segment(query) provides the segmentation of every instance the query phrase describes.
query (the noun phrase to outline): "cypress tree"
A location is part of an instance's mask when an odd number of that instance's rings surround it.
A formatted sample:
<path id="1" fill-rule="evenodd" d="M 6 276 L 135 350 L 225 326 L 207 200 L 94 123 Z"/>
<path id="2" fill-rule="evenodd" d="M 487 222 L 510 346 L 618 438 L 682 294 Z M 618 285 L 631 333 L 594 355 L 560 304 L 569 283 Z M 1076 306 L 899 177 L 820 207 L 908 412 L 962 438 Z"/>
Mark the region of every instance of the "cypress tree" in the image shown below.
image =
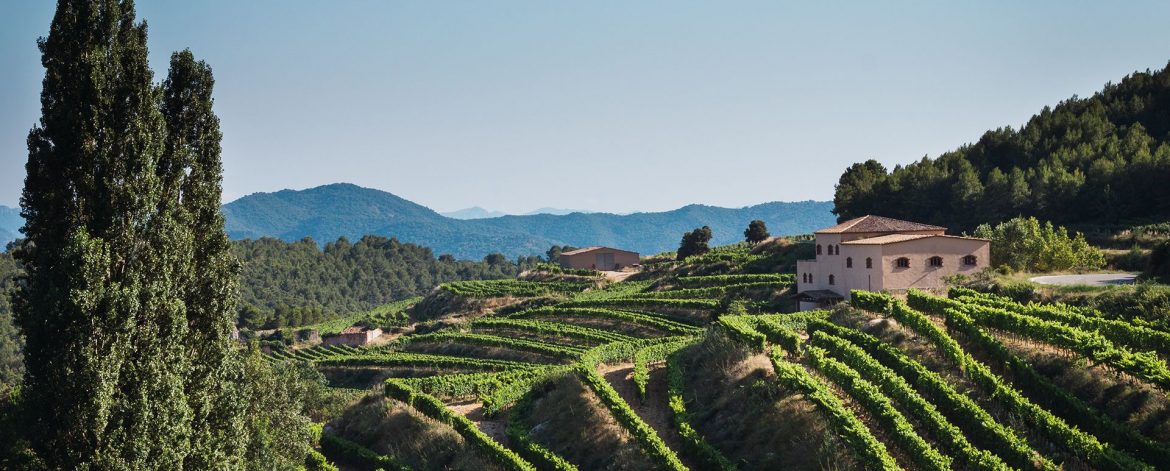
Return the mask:
<path id="1" fill-rule="evenodd" d="M 218 123 L 211 111 L 211 73 L 187 52 L 176 54 L 164 89 L 155 86 L 147 61 L 146 24 L 136 23 L 132 0 L 60 0 L 48 37 L 39 41 L 44 68 L 41 121 L 30 131 L 26 182 L 21 202 L 27 240 L 18 253 L 28 277 L 15 298 L 17 319 L 26 336 L 25 379 L 30 443 L 46 466 L 56 469 L 171 469 L 241 466 L 239 405 L 232 404 L 232 390 L 242 375 L 228 339 L 236 293 L 236 264 L 229 253 L 219 210 L 220 172 Z"/>
<path id="2" fill-rule="evenodd" d="M 213 76 L 208 64 L 196 60 L 188 49 L 172 55 L 168 77 L 163 84 L 162 111 L 168 132 L 159 171 L 165 184 L 166 199 L 180 202 L 180 218 L 192 235 L 191 253 L 182 254 L 190 261 L 178 282 L 185 290 L 183 297 L 188 321 L 192 366 L 187 382 L 187 399 L 193 413 L 191 447 L 186 463 L 188 469 L 232 468 L 240 466 L 243 450 L 244 425 L 240 418 L 244 411 L 241 386 L 243 373 L 230 338 L 238 302 L 238 263 L 231 253 L 220 204 L 222 167 L 219 122 L 212 109 Z"/>

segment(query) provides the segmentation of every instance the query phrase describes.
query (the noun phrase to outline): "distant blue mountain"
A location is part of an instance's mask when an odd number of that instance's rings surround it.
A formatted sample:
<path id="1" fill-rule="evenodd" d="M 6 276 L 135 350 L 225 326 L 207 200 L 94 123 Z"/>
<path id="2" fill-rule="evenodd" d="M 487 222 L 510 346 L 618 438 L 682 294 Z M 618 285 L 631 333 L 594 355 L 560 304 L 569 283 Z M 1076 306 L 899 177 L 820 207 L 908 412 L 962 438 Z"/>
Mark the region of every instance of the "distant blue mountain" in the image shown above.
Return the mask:
<path id="1" fill-rule="evenodd" d="M 542 254 L 552 245 L 588 246 L 593 245 L 614 246 L 649 254 L 676 249 L 683 232 L 705 225 L 712 227 L 714 244 L 726 244 L 741 240 L 744 229 L 752 219 L 763 219 L 773 235 L 786 235 L 806 233 L 835 223 L 831 202 L 775 202 L 740 208 L 727 208 L 699 205 L 690 205 L 673 211 L 622 215 L 603 213 L 544 214 L 463 220 L 448 217 L 387 192 L 342 183 L 301 190 L 285 190 L 273 193 L 259 193 L 243 197 L 224 206 L 229 236 L 237 239 L 269 236 L 291 241 L 309 237 L 322 244 L 344 236 L 352 240 L 368 234 L 396 237 L 400 240 L 430 247 L 438 254 L 448 253 L 461 258 L 479 258 L 489 253 L 500 252 L 510 257 Z"/>
<path id="2" fill-rule="evenodd" d="M 19 208 L 14 208 L 0 205 L 0 251 L 3 251 L 4 247 L 10 242 L 21 237 L 20 230 L 24 223 Z"/>
<path id="3" fill-rule="evenodd" d="M 474 219 L 481 219 L 505 216 L 507 213 L 485 209 L 481 207 L 475 206 L 454 211 L 439 213 L 443 216 L 455 219 L 465 220 Z"/>

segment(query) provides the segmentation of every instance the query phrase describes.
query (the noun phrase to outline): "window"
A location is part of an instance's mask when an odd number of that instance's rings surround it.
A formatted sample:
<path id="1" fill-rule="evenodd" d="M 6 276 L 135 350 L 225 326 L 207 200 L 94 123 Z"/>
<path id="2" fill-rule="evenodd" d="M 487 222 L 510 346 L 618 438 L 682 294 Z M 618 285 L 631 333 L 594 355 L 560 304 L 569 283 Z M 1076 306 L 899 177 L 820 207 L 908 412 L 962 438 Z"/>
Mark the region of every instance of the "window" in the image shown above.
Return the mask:
<path id="1" fill-rule="evenodd" d="M 847 257 L 846 262 L 846 268 L 852 268 L 853 266 L 853 262 L 851 257 Z"/>
<path id="2" fill-rule="evenodd" d="M 977 257 L 974 255 L 967 255 L 962 258 L 963 265 L 969 266 L 973 266 L 977 265 Z"/>
<path id="3" fill-rule="evenodd" d="M 829 255 L 835 255 L 837 254 L 836 249 L 834 245 L 829 245 L 828 248 Z"/>
<path id="4" fill-rule="evenodd" d="M 895 265 L 897 268 L 908 268 L 910 267 L 910 263 L 909 259 L 905 257 L 902 257 L 897 259 L 896 258 Z"/>
<path id="5" fill-rule="evenodd" d="M 938 256 L 934 256 L 929 258 L 929 266 L 934 267 L 942 267 L 943 265 L 943 261 L 942 257 Z"/>
<path id="6" fill-rule="evenodd" d="M 872 263 L 872 258 L 868 257 L 866 259 L 866 268 L 868 269 L 872 269 L 873 264 Z"/>
<path id="7" fill-rule="evenodd" d="M 821 255 L 822 253 L 822 247 L 819 243 L 816 247 L 816 253 L 817 255 Z"/>
<path id="8" fill-rule="evenodd" d="M 834 275 L 830 274 L 828 278 L 828 284 L 830 285 L 834 285 L 835 283 L 835 279 Z"/>

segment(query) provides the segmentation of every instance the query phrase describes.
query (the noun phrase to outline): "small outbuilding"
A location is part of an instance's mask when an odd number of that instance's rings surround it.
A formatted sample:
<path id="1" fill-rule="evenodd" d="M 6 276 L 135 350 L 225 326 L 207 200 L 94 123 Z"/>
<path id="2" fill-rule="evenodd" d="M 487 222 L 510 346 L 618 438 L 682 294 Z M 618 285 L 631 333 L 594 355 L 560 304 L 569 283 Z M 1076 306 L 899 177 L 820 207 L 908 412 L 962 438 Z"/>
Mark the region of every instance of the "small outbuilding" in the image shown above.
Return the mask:
<path id="1" fill-rule="evenodd" d="M 337 335 L 329 336 L 322 338 L 322 345 L 338 345 L 359 346 L 366 345 L 382 335 L 383 331 L 379 328 L 370 329 L 355 326 L 347 328 Z"/>
<path id="2" fill-rule="evenodd" d="M 613 248 L 596 246 L 598 247 L 589 247 L 561 253 L 559 257 L 559 263 L 563 268 L 584 269 L 591 269 L 605 271 L 614 271 L 640 264 L 640 253 Z"/>

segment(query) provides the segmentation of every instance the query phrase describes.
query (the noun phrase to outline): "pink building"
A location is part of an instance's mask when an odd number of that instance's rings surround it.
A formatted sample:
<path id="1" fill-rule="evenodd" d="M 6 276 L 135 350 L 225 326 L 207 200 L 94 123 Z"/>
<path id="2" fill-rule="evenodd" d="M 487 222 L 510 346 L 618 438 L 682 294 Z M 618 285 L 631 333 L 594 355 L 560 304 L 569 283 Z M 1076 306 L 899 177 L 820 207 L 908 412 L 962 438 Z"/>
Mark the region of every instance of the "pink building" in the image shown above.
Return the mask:
<path id="1" fill-rule="evenodd" d="M 946 228 L 877 216 L 867 215 L 815 232 L 816 259 L 797 261 L 797 296 L 802 310 L 830 305 L 848 298 L 851 289 L 901 291 L 911 288 L 933 289 L 945 287 L 944 278 L 951 275 L 976 273 L 989 265 L 989 240 L 983 239 L 945 235 Z"/>
<path id="2" fill-rule="evenodd" d="M 580 249 L 561 253 L 559 257 L 559 264 L 565 268 L 602 270 L 603 271 L 612 271 L 639 264 L 641 256 L 636 252 L 604 247 L 588 247 Z"/>

